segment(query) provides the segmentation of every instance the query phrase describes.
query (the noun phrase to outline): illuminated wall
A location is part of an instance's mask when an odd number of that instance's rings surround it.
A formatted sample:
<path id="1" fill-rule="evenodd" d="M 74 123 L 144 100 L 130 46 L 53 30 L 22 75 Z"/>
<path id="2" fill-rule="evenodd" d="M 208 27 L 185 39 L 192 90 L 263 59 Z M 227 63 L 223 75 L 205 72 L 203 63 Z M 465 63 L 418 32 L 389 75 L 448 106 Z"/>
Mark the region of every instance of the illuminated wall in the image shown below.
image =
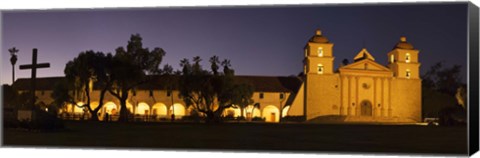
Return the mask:
<path id="1" fill-rule="evenodd" d="M 321 43 L 326 41 L 322 36 L 320 40 L 310 40 L 307 45 L 306 55 L 305 60 L 306 74 L 304 86 L 304 113 L 307 120 L 327 116 L 347 116 L 343 121 L 362 122 L 417 122 L 421 121 L 421 80 L 419 77 L 419 70 L 420 64 L 418 60 L 419 51 L 414 49 L 410 44 L 406 43 L 406 38 L 402 37 L 395 49 L 388 53 L 388 57 L 389 63 L 388 67 L 382 65 L 375 62 L 375 58 L 364 48 L 356 55 L 352 63 L 340 67 L 336 73 L 329 74 L 327 70 L 331 68 L 326 61 L 333 58 L 333 52 L 326 51 L 327 56 L 318 56 L 311 50 L 315 50 L 319 47 L 324 47 L 329 43 Z M 289 116 L 302 110 L 297 106 L 293 106 Z M 325 70 L 315 68 L 319 64 L 323 64 Z M 317 34 L 311 39 L 320 38 Z M 332 54 L 331 58 L 327 55 Z M 321 73 L 318 71 L 326 71 Z"/>
<path id="2" fill-rule="evenodd" d="M 251 99 L 259 106 L 255 108 L 251 105 L 246 107 L 243 114 L 248 119 L 259 117 L 263 118 L 268 122 L 278 122 L 281 116 L 304 116 L 308 120 L 325 116 L 337 116 L 346 117 L 345 121 L 392 122 L 416 122 L 421 121 L 421 87 L 419 51 L 406 41 L 406 37 L 401 37 L 394 49 L 386 54 L 388 58 L 388 66 L 380 65 L 365 47 L 360 50 L 350 64 L 343 65 L 334 71 L 334 44 L 325 37 L 319 29 L 304 47 L 304 81 L 299 88 L 298 92 L 282 91 L 255 91 Z M 137 90 L 128 93 L 127 108 L 131 114 L 156 116 L 156 118 L 169 118 L 173 113 L 178 120 L 192 111 L 191 107 L 187 110 L 184 102 L 179 96 L 179 91 L 173 91 L 171 94 L 164 90 Z M 101 120 L 106 113 L 116 115 L 120 113 L 120 104 L 117 98 L 106 92 L 104 100 L 104 107 L 99 112 Z M 42 102 L 48 105 L 52 103 L 51 90 L 42 90 L 35 92 L 38 98 L 37 103 Z M 83 108 L 69 104 L 60 112 L 79 114 L 85 113 Z M 238 118 L 242 113 L 240 108 L 229 108 L 224 111 L 223 116 L 231 115 Z M 98 107 L 100 91 L 96 90 L 91 92 L 92 108 Z M 86 98 L 78 98 L 78 103 L 82 105 Z"/>
<path id="3" fill-rule="evenodd" d="M 292 116 L 304 116 L 304 96 L 304 91 L 305 93 L 304 87 L 305 83 L 303 83 L 296 94 L 295 98 L 290 106 L 289 110 L 287 114 L 287 115 Z"/>

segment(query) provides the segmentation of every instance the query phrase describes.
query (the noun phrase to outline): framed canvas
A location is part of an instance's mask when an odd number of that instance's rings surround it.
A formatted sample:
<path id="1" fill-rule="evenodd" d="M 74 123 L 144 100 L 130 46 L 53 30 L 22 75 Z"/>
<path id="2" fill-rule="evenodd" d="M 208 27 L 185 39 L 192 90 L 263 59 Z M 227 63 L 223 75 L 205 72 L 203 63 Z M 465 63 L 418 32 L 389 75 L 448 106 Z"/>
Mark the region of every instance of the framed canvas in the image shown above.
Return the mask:
<path id="1" fill-rule="evenodd" d="M 15 149 L 47 148 L 66 149 L 105 150 L 132 151 L 168 151 L 233 152 L 289 154 L 311 154 L 334 153 L 339 154 L 449 156 L 469 156 L 478 151 L 478 69 L 478 7 L 470 2 L 431 2 L 427 3 L 378 3 L 216 6 L 131 7 L 82 9 L 7 9 L 1 11 L 1 18 L 2 146 Z"/>

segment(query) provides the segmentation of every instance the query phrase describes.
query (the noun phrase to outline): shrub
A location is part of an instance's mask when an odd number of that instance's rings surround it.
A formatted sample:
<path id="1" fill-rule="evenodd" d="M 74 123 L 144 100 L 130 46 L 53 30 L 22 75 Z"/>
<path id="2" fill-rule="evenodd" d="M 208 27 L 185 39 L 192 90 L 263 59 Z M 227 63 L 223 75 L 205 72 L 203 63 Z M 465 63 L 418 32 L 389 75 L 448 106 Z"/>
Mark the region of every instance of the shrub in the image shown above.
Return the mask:
<path id="1" fill-rule="evenodd" d="M 259 117 L 254 117 L 253 116 L 252 121 L 265 122 L 265 118 Z"/>
<path id="2" fill-rule="evenodd" d="M 187 116 L 184 116 L 180 119 L 183 121 L 188 122 L 198 122 L 196 123 L 200 122 L 201 118 L 202 120 L 203 118 L 197 115 L 191 115 Z"/>
<path id="3" fill-rule="evenodd" d="M 247 119 L 245 117 L 241 116 L 235 118 L 237 119 L 235 120 L 240 121 L 245 121 Z"/>
<path id="4" fill-rule="evenodd" d="M 18 127 L 19 123 L 19 121 L 17 119 L 13 108 L 5 108 L 3 109 L 4 111 L 3 119 L 4 123 L 4 128 L 14 128 Z"/>
<path id="5" fill-rule="evenodd" d="M 286 116 L 281 119 L 283 123 L 284 122 L 302 122 L 306 121 L 306 120 L 304 116 Z"/>
<path id="6" fill-rule="evenodd" d="M 443 126 L 463 125 L 466 125 L 467 119 L 467 115 L 466 110 L 459 106 L 449 106 L 451 107 L 447 107 L 440 110 L 438 114 L 439 118 L 439 124 Z"/>
<path id="7" fill-rule="evenodd" d="M 20 121 L 19 123 L 19 127 L 28 129 L 41 130 L 50 130 L 63 129 L 64 127 L 63 121 L 60 119 L 54 114 L 41 110 L 35 107 L 33 111 L 34 115 L 34 119 L 31 121 Z"/>
<path id="8" fill-rule="evenodd" d="M 233 115 L 228 115 L 224 117 L 223 116 L 223 120 L 227 121 L 231 121 L 235 120 L 235 117 L 231 116 Z"/>

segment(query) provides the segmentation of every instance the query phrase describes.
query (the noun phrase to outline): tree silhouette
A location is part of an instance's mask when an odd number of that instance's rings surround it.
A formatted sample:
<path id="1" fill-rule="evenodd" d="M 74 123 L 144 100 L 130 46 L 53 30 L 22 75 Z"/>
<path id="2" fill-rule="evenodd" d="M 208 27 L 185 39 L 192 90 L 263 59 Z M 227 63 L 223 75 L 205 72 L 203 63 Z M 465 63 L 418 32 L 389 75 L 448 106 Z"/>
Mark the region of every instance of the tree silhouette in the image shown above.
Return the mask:
<path id="1" fill-rule="evenodd" d="M 427 88 L 435 90 L 439 92 L 447 94 L 453 96 L 456 94 L 457 90 L 463 83 L 461 83 L 459 75 L 461 71 L 461 66 L 459 65 L 454 65 L 451 67 L 445 67 L 445 63 L 443 62 L 438 62 L 432 66 L 423 76 L 422 74 L 422 84 L 423 88 Z"/>
<path id="2" fill-rule="evenodd" d="M 223 72 L 218 72 L 219 65 L 219 61 L 218 57 L 214 56 L 210 58 L 211 70 L 203 70 L 200 64 L 201 58 L 197 56 L 193 58 L 193 64 L 190 64 L 188 59 L 181 60 L 180 65 L 182 68 L 182 73 L 179 80 L 179 89 L 181 98 L 182 98 L 188 107 L 192 106 L 197 111 L 206 115 L 206 122 L 211 123 L 217 123 L 221 121 L 220 118 L 224 110 L 235 105 L 243 105 L 251 102 L 251 97 L 253 94 L 253 88 L 249 87 L 249 85 L 237 82 L 234 77 L 234 70 L 230 68 L 231 66 L 229 60 L 224 60 L 221 64 L 223 67 Z"/>
<path id="3" fill-rule="evenodd" d="M 251 99 L 253 95 L 254 91 L 254 87 L 252 85 L 245 83 L 235 84 L 232 92 L 231 99 L 234 104 L 239 106 L 239 107 L 241 111 L 241 117 L 245 118 L 244 114 L 245 108 L 253 103 L 253 99 Z"/>
<path id="4" fill-rule="evenodd" d="M 11 48 L 7 51 L 9 51 L 11 56 L 10 61 L 12 65 L 12 84 L 14 83 L 15 79 L 15 65 L 17 61 L 17 57 L 16 52 L 17 54 L 19 50 L 17 49 L 15 48 L 17 47 L 12 47 L 14 48 Z"/>
<path id="5" fill-rule="evenodd" d="M 345 58 L 345 59 L 342 60 L 343 67 L 344 66 L 349 64 L 349 60 Z"/>
<path id="6" fill-rule="evenodd" d="M 260 107 L 260 103 L 255 103 L 252 108 L 251 113 L 253 117 L 254 115 L 254 113 L 255 109 L 259 109 Z"/>
<path id="7" fill-rule="evenodd" d="M 460 80 L 459 74 L 461 70 L 461 65 L 454 65 L 450 67 L 445 66 L 445 62 L 438 62 L 429 68 L 430 69 L 422 75 L 422 113 L 423 117 L 439 117 L 442 125 L 447 124 L 451 124 L 451 121 L 457 121 L 462 122 L 462 118 L 465 111 L 462 106 L 457 104 L 456 95 L 458 89 L 464 85 Z"/>
<path id="8" fill-rule="evenodd" d="M 121 108 L 120 109 L 120 116 L 119 121 L 124 122 L 128 121 L 128 111 L 126 107 L 126 102 L 128 98 L 130 92 L 136 87 L 151 80 L 152 75 L 159 74 L 161 73 L 159 66 L 166 52 L 162 49 L 157 47 L 150 51 L 149 48 L 144 48 L 142 42 L 142 37 L 138 34 L 131 35 L 126 48 L 121 47 L 117 48 L 114 56 L 112 62 L 112 70 L 109 74 L 113 81 L 112 88 L 108 90 L 112 95 L 119 99 Z"/>
<path id="9" fill-rule="evenodd" d="M 64 103 L 70 103 L 74 105 L 82 108 L 86 108 L 92 115 L 91 119 L 98 122 L 98 111 L 102 108 L 103 104 L 103 99 L 106 92 L 111 86 L 111 79 L 107 73 L 111 70 L 111 63 L 112 57 L 110 53 L 106 55 L 101 52 L 94 52 L 93 49 L 85 52 L 81 52 L 77 57 L 67 63 L 64 72 L 67 79 L 67 83 L 60 83 L 56 85 L 52 94 L 56 104 L 60 106 Z M 101 88 L 99 103 L 97 107 L 93 108 L 91 104 L 91 94 L 95 85 Z M 80 97 L 84 97 L 87 99 L 83 105 L 77 105 L 76 102 Z"/>
<path id="10" fill-rule="evenodd" d="M 234 80 L 234 70 L 229 67 L 231 67 L 230 60 L 225 59 L 221 63 L 224 69 L 224 81 L 227 86 L 228 88 L 226 92 L 219 96 L 220 103 L 223 104 L 232 104 L 240 107 L 241 112 L 241 116 L 244 117 L 244 109 L 249 105 L 253 103 L 253 99 L 251 99 L 253 95 L 254 91 L 254 87 L 250 84 L 236 80 Z M 214 68 L 213 64 L 218 64 L 218 56 L 213 56 L 210 61 L 211 61 L 212 67 L 213 68 Z M 212 62 L 213 61 L 217 61 L 217 62 Z"/>

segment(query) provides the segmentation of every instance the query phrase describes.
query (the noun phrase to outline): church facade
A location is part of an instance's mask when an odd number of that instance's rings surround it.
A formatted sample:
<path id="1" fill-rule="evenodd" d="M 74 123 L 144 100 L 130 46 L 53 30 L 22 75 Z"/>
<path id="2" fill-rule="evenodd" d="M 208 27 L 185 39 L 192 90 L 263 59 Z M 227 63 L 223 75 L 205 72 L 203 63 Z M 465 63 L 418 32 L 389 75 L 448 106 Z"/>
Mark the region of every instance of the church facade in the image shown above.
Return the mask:
<path id="1" fill-rule="evenodd" d="M 304 71 L 305 77 L 302 85 L 304 102 L 303 106 L 292 107 L 292 114 L 305 115 L 307 120 L 317 119 L 320 121 L 327 121 L 332 120 L 348 122 L 421 122 L 421 80 L 419 74 L 420 64 L 418 60 L 419 51 L 413 48 L 411 44 L 406 41 L 406 37 L 401 37 L 399 42 L 395 46 L 387 55 L 389 60 L 387 67 L 376 62 L 374 57 L 364 47 L 354 58 L 354 62 L 346 65 L 340 66 L 335 72 L 333 67 L 334 57 L 333 45 L 318 29 L 316 33 L 309 41 L 305 47 Z"/>
<path id="2" fill-rule="evenodd" d="M 348 122 L 388 122 L 392 123 L 421 122 L 421 79 L 419 75 L 420 62 L 418 56 L 419 52 L 403 36 L 388 54 L 388 65 L 385 66 L 376 62 L 374 57 L 364 48 L 355 56 L 353 62 L 341 66 L 335 70 L 334 65 L 335 54 L 333 49 L 334 44 L 329 41 L 327 37 L 323 36 L 321 31 L 317 30 L 315 35 L 309 40 L 304 49 L 304 72 L 302 76 L 290 77 L 240 76 L 235 78 L 250 82 L 256 88 L 252 99 L 257 106 L 251 105 L 246 107 L 242 114 L 240 108 L 232 108 L 224 110 L 224 116 L 238 117 L 243 116 L 250 120 L 254 118 L 261 118 L 268 122 L 279 122 L 281 118 L 288 116 L 297 117 L 303 117 L 306 121 L 331 123 Z M 169 119 L 172 114 L 178 119 L 191 114 L 194 109 L 188 108 L 178 95 L 178 91 L 168 92 L 159 85 L 163 84 L 160 78 L 157 82 L 138 87 L 136 92 L 130 94 L 127 103 L 127 108 L 132 114 L 155 120 Z M 53 102 L 51 95 L 53 91 L 53 83 L 64 79 L 63 77 L 37 78 L 37 102 L 47 105 Z M 102 110 L 98 114 L 101 120 L 106 114 L 114 116 L 119 112 L 120 105 L 117 99 L 107 93 Z M 60 115 L 84 115 L 88 112 L 80 107 L 69 104 L 60 110 Z M 12 85 L 21 91 L 28 91 L 29 79 L 19 79 Z M 92 92 L 92 107 L 98 106 L 99 89 L 93 87 Z M 83 104 L 83 100 L 79 99 L 77 104 Z"/>

